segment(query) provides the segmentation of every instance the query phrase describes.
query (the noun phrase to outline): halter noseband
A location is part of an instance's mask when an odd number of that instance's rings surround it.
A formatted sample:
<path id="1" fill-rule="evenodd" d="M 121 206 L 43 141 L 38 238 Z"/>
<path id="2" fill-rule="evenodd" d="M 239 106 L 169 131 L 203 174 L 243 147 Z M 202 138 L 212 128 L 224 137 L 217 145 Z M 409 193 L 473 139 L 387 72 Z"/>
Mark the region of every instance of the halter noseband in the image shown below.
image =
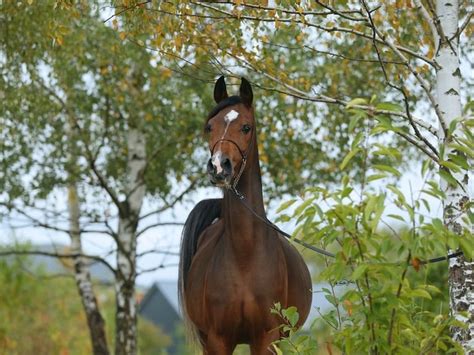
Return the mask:
<path id="1" fill-rule="evenodd" d="M 237 185 L 242 175 L 246 165 L 248 159 L 248 155 L 250 151 L 253 146 L 254 136 L 253 138 L 254 133 L 252 131 L 252 135 L 250 143 L 245 152 L 242 151 L 242 150 L 236 142 L 230 139 L 225 139 L 223 138 L 216 141 L 211 150 L 211 158 L 214 154 L 214 151 L 217 144 L 224 142 L 229 142 L 236 146 L 241 156 L 242 160 L 239 171 L 230 187 L 231 189 L 236 195 L 239 199 L 243 199 L 244 197 L 236 188 Z M 254 131 L 254 129 L 251 130 Z"/>

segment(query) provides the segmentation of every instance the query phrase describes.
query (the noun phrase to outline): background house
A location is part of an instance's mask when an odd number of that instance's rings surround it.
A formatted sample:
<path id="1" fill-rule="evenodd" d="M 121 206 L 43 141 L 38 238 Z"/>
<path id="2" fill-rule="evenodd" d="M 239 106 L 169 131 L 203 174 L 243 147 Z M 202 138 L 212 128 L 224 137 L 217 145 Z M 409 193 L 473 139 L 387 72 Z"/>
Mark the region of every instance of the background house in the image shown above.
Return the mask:
<path id="1" fill-rule="evenodd" d="M 140 316 L 150 321 L 155 325 L 162 329 L 165 333 L 171 337 L 172 343 L 167 350 L 170 355 L 175 354 L 179 354 L 180 345 L 185 341 L 184 337 L 182 317 L 180 313 L 177 295 L 177 281 L 160 281 L 153 284 L 145 294 L 139 305 L 138 312 Z"/>

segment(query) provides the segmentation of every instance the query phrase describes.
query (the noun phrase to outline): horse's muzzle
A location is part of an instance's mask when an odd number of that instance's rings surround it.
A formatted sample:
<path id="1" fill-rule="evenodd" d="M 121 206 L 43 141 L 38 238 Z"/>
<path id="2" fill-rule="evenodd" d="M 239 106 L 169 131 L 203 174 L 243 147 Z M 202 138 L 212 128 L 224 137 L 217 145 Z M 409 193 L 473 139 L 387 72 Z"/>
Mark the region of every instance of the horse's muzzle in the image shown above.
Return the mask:
<path id="1" fill-rule="evenodd" d="M 220 155 L 218 156 L 213 156 L 208 162 L 207 167 L 207 171 L 209 175 L 211 183 L 217 186 L 225 186 L 230 185 L 231 180 L 232 176 L 232 164 L 229 158 L 224 155 Z"/>

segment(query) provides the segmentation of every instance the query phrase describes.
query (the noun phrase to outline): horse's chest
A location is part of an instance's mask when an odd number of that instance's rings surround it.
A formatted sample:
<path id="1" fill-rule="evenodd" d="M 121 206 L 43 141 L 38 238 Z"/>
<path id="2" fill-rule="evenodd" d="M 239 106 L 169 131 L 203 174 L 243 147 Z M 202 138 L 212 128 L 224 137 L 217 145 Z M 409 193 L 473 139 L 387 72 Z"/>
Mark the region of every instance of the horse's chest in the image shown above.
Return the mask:
<path id="1" fill-rule="evenodd" d="M 213 253 L 212 257 L 206 260 L 202 257 L 201 262 L 206 271 L 201 279 L 194 286 L 201 288 L 200 292 L 194 294 L 200 294 L 198 302 L 201 306 L 201 311 L 206 313 L 209 323 L 218 324 L 237 329 L 260 327 L 272 323 L 270 310 L 276 302 L 286 303 L 287 274 L 284 260 L 281 260 L 278 250 L 268 254 L 263 258 L 250 255 L 246 258 L 240 259 L 227 250 L 223 249 Z"/>

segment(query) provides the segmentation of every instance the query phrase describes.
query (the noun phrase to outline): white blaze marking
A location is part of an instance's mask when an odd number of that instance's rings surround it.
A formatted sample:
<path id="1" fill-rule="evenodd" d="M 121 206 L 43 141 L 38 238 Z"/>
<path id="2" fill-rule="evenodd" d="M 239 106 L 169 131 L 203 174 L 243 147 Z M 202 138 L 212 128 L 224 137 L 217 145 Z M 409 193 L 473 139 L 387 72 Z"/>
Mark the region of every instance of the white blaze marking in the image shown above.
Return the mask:
<path id="1" fill-rule="evenodd" d="M 224 118 L 228 126 L 233 120 L 234 120 L 238 117 L 239 113 L 233 109 L 226 114 Z"/>
<path id="2" fill-rule="evenodd" d="M 217 174 L 221 173 L 223 169 L 222 168 L 220 164 L 221 152 L 219 149 L 212 157 L 212 161 L 211 159 L 212 164 L 216 167 L 216 170 Z"/>
<path id="3" fill-rule="evenodd" d="M 225 136 L 229 127 L 231 122 L 235 120 L 237 118 L 239 114 L 237 111 L 233 110 L 231 110 L 225 115 L 224 119 L 226 123 L 226 125 L 225 130 L 221 138 L 222 139 L 224 139 Z"/>
<path id="4" fill-rule="evenodd" d="M 234 110 L 230 110 L 224 117 L 225 123 L 226 121 L 226 126 L 223 134 L 220 140 L 224 139 L 231 122 L 235 120 L 239 115 L 240 114 L 236 111 Z M 219 146 L 218 145 L 219 150 L 213 155 L 211 160 L 212 164 L 216 167 L 216 173 L 218 174 L 222 172 L 223 170 L 220 163 L 222 154 L 220 150 L 220 145 L 221 147 L 222 142 L 218 142 Z"/>

